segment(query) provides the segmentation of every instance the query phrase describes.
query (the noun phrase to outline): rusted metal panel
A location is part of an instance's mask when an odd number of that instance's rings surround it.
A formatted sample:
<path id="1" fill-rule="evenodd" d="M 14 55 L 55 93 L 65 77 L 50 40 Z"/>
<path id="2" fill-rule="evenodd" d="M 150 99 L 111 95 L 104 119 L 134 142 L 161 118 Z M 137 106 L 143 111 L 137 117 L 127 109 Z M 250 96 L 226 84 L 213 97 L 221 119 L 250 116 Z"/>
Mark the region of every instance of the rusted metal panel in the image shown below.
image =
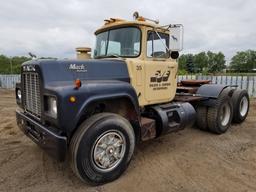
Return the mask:
<path id="1" fill-rule="evenodd" d="M 141 140 L 144 141 L 155 138 L 156 136 L 156 124 L 154 119 L 146 118 L 147 117 L 142 117 L 141 120 Z"/>
<path id="2" fill-rule="evenodd" d="M 190 86 L 199 86 L 204 84 L 208 84 L 211 83 L 211 80 L 196 80 L 190 79 L 188 80 L 183 80 L 182 79 L 181 84 L 187 86 L 185 85 Z"/>

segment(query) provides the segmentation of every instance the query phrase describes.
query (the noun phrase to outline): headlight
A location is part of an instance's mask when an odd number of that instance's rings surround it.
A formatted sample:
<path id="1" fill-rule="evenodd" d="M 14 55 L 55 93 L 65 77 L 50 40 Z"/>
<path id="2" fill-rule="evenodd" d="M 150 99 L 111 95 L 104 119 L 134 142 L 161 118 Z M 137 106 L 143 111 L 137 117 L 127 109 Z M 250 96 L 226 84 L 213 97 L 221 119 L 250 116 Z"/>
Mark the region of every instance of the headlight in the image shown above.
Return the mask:
<path id="1" fill-rule="evenodd" d="M 57 102 L 55 97 L 50 96 L 48 97 L 47 98 L 47 111 L 46 109 L 47 114 L 54 118 L 57 118 Z"/>
<path id="2" fill-rule="evenodd" d="M 22 95 L 21 84 L 20 83 L 16 83 L 15 90 L 16 101 L 17 105 L 20 105 L 18 106 L 23 107 L 21 106 L 22 102 Z"/>
<path id="3" fill-rule="evenodd" d="M 20 88 L 19 90 L 18 88 L 16 93 L 17 95 L 17 99 L 21 100 L 22 96 Z"/>

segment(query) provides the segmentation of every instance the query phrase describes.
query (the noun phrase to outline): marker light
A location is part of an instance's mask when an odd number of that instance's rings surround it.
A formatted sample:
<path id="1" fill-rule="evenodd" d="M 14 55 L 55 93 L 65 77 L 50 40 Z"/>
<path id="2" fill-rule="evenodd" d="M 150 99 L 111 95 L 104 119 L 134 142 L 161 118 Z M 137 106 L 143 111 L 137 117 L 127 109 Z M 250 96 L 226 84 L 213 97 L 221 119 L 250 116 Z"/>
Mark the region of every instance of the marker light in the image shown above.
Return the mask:
<path id="1" fill-rule="evenodd" d="M 145 18 L 141 16 L 140 16 L 136 19 L 139 21 L 145 21 Z"/>
<path id="2" fill-rule="evenodd" d="M 75 89 L 79 89 L 80 88 L 82 84 L 81 85 L 81 80 L 80 79 L 76 79 L 74 82 L 75 85 Z"/>
<path id="3" fill-rule="evenodd" d="M 74 96 L 70 96 L 69 100 L 71 103 L 75 103 L 76 101 L 76 97 Z"/>

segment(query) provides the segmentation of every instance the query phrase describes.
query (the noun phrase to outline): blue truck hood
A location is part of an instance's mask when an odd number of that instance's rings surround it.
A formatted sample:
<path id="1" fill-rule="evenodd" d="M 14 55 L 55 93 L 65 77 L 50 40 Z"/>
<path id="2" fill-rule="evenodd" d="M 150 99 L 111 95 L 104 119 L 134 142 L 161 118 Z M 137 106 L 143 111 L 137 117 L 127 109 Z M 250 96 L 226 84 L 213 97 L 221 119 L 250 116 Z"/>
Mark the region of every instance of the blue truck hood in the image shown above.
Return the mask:
<path id="1" fill-rule="evenodd" d="M 127 66 L 125 61 L 119 60 L 108 60 L 110 59 L 102 60 L 103 59 L 97 60 L 67 60 L 45 59 L 41 59 L 37 60 L 33 60 L 26 62 L 22 64 L 22 72 L 37 70 L 41 75 L 42 80 L 45 85 L 53 84 L 57 83 L 72 82 L 76 79 L 85 80 L 118 80 L 128 82 L 130 82 L 130 80 Z"/>

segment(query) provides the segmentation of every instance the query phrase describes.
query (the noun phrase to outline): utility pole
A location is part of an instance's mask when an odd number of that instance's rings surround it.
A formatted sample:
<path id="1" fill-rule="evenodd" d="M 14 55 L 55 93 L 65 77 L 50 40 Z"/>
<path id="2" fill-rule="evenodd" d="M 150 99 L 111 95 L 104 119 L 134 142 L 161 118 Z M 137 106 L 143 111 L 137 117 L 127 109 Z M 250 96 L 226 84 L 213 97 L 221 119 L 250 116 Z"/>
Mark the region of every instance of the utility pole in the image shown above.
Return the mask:
<path id="1" fill-rule="evenodd" d="M 13 74 L 13 70 L 12 61 L 12 57 L 9 58 L 11 69 L 11 74 Z"/>

